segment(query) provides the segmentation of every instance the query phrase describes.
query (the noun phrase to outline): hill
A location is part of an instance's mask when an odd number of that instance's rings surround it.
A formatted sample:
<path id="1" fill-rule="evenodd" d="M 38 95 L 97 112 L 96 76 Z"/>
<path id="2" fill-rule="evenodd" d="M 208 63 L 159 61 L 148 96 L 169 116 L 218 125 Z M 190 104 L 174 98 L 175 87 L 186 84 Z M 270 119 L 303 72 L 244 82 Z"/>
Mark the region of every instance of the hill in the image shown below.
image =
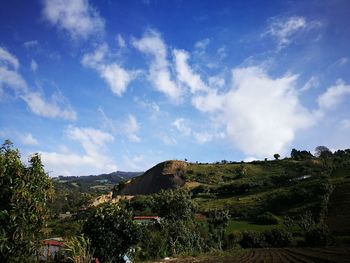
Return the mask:
<path id="1" fill-rule="evenodd" d="M 158 192 L 163 189 L 163 190 L 180 188 L 185 184 L 185 180 L 181 177 L 186 169 L 188 163 L 180 161 L 165 161 L 155 166 L 148 170 L 142 175 L 134 178 L 124 183 L 120 184 L 116 190 L 118 194 L 125 195 L 131 195 L 150 194 Z"/>

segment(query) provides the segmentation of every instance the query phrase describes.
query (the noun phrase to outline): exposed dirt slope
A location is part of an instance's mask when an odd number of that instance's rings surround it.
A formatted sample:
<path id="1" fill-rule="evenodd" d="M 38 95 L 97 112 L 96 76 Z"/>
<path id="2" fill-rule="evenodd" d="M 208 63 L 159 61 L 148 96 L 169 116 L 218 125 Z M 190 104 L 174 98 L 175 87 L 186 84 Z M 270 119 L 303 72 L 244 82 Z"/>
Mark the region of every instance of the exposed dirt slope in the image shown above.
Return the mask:
<path id="1" fill-rule="evenodd" d="M 125 195 L 131 195 L 150 194 L 158 192 L 163 189 L 174 189 L 184 186 L 185 182 L 181 177 L 185 170 L 187 166 L 187 162 L 171 160 L 160 163 L 145 172 L 142 176 L 136 177 L 130 180 L 123 186 L 119 189 L 118 194 Z"/>
<path id="2" fill-rule="evenodd" d="M 113 192 L 111 192 L 107 193 L 107 194 L 96 197 L 89 206 L 90 207 L 96 207 L 104 203 L 110 202 L 111 203 L 118 203 L 119 201 L 132 199 L 133 197 L 134 196 L 127 195 L 119 196 L 121 195 L 113 196 Z"/>

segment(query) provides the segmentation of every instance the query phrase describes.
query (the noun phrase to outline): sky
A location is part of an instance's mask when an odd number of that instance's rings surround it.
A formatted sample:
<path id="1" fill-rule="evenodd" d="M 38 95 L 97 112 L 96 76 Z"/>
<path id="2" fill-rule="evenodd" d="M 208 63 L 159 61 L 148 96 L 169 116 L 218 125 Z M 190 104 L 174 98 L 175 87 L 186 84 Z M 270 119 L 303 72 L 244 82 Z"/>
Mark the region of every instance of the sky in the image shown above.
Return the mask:
<path id="1" fill-rule="evenodd" d="M 333 150 L 350 148 L 350 35 L 349 0 L 303 1 L 274 1 L 138 0 L 123 1 L 101 0 L 17 0 L 3 1 L 0 10 L 0 140 L 10 139 L 20 151 L 24 160 L 34 153 L 39 153 L 50 176 L 99 174 L 117 171 L 143 171 L 164 160 L 175 159 L 204 162 L 229 161 L 246 161 L 265 158 L 272 159 L 275 152 L 287 157 L 293 148 L 314 152 L 315 146 L 324 145 Z"/>

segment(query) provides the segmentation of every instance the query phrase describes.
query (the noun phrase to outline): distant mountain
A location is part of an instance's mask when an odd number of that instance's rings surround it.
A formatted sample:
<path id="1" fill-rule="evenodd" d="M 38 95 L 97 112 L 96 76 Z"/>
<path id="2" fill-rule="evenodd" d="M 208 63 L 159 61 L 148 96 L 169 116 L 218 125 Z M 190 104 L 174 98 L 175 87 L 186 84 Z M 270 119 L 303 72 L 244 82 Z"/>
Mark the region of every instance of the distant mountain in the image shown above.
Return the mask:
<path id="1" fill-rule="evenodd" d="M 61 176 L 53 178 L 53 179 L 57 181 L 72 182 L 77 182 L 85 184 L 106 183 L 111 184 L 115 184 L 120 182 L 143 174 L 143 172 L 133 172 L 117 171 L 112 173 L 95 175 L 79 176 Z"/>
<path id="2" fill-rule="evenodd" d="M 184 179 L 181 178 L 187 165 L 187 162 L 171 160 L 160 163 L 148 170 L 142 175 L 131 179 L 124 183 L 119 184 L 116 194 L 126 195 L 149 194 L 158 192 L 163 189 L 174 189 L 182 187 L 185 183 Z"/>

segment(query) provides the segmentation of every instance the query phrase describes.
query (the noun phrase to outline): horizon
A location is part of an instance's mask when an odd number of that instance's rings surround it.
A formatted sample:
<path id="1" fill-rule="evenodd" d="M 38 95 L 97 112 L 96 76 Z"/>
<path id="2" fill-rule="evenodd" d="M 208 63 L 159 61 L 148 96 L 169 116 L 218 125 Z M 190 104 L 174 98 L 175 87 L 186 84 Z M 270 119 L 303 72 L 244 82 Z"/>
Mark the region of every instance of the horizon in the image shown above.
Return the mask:
<path id="1" fill-rule="evenodd" d="M 35 152 L 41 154 L 43 163 L 51 176 L 78 176 L 125 171 L 144 171 L 165 160 L 177 159 L 203 163 L 225 160 L 245 161 L 271 159 L 276 152 L 283 158 L 289 155 L 292 149 L 312 151 L 320 144 L 332 150 L 349 148 L 350 116 L 349 100 L 350 96 L 350 34 L 348 13 L 350 3 L 345 0 L 302 3 L 298 1 L 271 1 L 267 3 L 256 1 L 219 1 L 148 1 L 42 0 L 30 2 L 20 0 L 2 3 L 0 14 L 0 140 L 10 139 L 21 150 L 23 159 Z"/>

